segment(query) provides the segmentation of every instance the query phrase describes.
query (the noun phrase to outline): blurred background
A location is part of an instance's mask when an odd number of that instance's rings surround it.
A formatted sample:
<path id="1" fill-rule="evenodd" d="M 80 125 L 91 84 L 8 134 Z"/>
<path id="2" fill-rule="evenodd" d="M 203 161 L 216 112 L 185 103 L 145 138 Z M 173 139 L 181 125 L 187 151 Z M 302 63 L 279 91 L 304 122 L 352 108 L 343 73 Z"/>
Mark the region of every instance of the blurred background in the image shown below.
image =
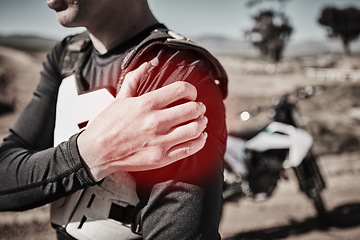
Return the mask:
<path id="1" fill-rule="evenodd" d="M 246 198 L 225 204 L 220 230 L 224 239 L 360 239 L 360 153 L 359 149 L 360 137 L 360 4 L 359 0 L 212 0 L 149 0 L 150 5 L 159 21 L 165 23 L 172 30 L 179 32 L 205 47 L 219 59 L 229 75 L 229 95 L 225 101 L 229 131 L 242 131 L 263 126 L 270 120 L 266 113 L 260 114 L 250 121 L 244 122 L 239 118 L 240 113 L 253 107 L 269 105 L 273 98 L 296 90 L 301 87 L 320 85 L 326 89 L 320 94 L 298 104 L 304 123 L 314 139 L 313 151 L 318 157 L 318 164 L 327 184 L 323 197 L 330 215 L 340 220 L 326 229 L 317 225 L 316 216 L 311 204 L 299 191 L 293 176 L 289 173 L 286 179 L 280 181 L 274 194 L 267 202 L 255 202 Z M 47 53 L 55 43 L 69 34 L 81 32 L 82 28 L 66 29 L 57 23 L 55 13 L 47 7 L 45 1 L 11 0 L 1 0 L 0 8 L 0 137 L 4 139 L 16 117 L 30 99 L 38 80 L 42 65 Z M 48 205 L 31 211 L 0 213 L 0 239 L 55 239 L 49 223 Z"/>

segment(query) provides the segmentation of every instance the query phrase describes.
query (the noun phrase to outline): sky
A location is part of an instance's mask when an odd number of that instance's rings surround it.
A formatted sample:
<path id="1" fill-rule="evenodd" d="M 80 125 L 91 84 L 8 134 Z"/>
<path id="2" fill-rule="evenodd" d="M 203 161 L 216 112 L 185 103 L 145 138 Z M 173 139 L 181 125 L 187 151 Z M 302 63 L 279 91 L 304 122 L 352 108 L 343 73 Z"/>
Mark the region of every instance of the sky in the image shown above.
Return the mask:
<path id="1" fill-rule="evenodd" d="M 293 35 L 290 37 L 294 41 L 319 40 L 326 38 L 326 31 L 317 22 L 323 7 L 331 5 L 341 8 L 349 6 L 354 6 L 360 9 L 360 0 L 290 0 L 284 5 L 280 5 L 273 1 L 268 1 L 251 8 L 247 7 L 248 0 L 148 0 L 151 8 L 159 21 L 165 23 L 167 27 L 184 35 L 191 38 L 204 35 L 218 35 L 238 39 L 244 39 L 244 31 L 251 28 L 253 24 L 251 17 L 260 9 L 281 9 L 286 12 L 294 29 Z M 45 0 L 0 0 L 0 35 L 25 34 L 38 35 L 55 39 L 61 39 L 71 33 L 78 32 L 82 30 L 81 28 L 69 29 L 62 27 L 56 20 L 55 12 L 47 7 Z"/>

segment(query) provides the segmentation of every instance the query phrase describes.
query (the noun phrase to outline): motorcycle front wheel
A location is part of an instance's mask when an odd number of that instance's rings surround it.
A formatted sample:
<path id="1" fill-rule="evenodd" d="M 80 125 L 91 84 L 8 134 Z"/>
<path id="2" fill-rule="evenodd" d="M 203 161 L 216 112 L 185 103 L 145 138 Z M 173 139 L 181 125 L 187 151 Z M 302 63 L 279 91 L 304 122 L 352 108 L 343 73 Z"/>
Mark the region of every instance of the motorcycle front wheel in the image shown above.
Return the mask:
<path id="1" fill-rule="evenodd" d="M 295 167 L 294 170 L 298 180 L 300 189 L 303 192 L 307 195 L 307 197 L 311 199 L 317 212 L 318 217 L 323 221 L 328 221 L 327 211 L 323 200 L 321 195 L 321 191 L 325 188 L 325 183 L 321 174 L 318 166 L 316 162 L 316 158 L 309 154 L 298 167 Z"/>

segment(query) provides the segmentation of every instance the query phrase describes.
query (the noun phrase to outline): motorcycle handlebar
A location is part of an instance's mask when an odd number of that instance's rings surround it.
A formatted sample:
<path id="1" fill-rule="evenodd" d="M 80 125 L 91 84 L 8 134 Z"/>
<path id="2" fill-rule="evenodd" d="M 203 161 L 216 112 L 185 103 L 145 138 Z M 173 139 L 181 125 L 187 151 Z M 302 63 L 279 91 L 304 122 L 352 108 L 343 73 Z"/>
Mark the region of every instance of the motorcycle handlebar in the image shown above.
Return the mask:
<path id="1" fill-rule="evenodd" d="M 284 102 L 285 101 L 291 103 L 295 105 L 298 101 L 303 99 L 307 99 L 313 96 L 320 94 L 324 91 L 325 87 L 320 85 L 314 86 L 310 86 L 310 85 L 298 89 L 291 93 L 289 93 L 285 94 L 280 97 L 277 97 L 273 99 L 270 106 L 262 107 L 264 106 L 253 106 L 247 111 L 243 111 L 239 116 L 242 121 L 246 121 L 250 119 L 252 116 L 256 116 L 257 115 L 261 112 L 265 110 L 275 109 L 274 108 L 274 106 L 277 106 L 280 102 Z"/>
<path id="2" fill-rule="evenodd" d="M 319 85 L 317 86 L 308 86 L 301 88 L 299 88 L 296 92 L 296 96 L 297 94 L 298 99 L 305 99 L 311 97 L 315 95 L 321 94 L 324 90 L 324 86 Z"/>

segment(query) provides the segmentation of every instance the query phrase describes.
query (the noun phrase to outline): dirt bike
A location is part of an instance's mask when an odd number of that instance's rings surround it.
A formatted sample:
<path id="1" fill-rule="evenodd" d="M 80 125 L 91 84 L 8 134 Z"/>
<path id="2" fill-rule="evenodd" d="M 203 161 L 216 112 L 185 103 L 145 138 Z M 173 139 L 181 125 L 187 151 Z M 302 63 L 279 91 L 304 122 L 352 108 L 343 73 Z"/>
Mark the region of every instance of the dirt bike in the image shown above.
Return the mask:
<path id="1" fill-rule="evenodd" d="M 248 197 L 258 200 L 265 200 L 270 197 L 276 187 L 278 181 L 284 174 L 286 169 L 293 168 L 298 181 L 300 189 L 312 201 L 320 219 L 326 221 L 326 209 L 320 192 L 325 188 L 325 183 L 316 161 L 316 156 L 312 153 L 311 149 L 313 142 L 313 138 L 306 130 L 301 122 L 300 115 L 296 105 L 300 100 L 309 98 L 322 92 L 323 88 L 319 86 L 307 86 L 289 94 L 286 94 L 272 101 L 271 106 L 266 108 L 270 113 L 271 122 L 263 128 L 239 133 L 230 133 L 228 137 L 228 142 L 225 157 L 224 185 L 223 196 L 224 201 L 233 200 L 242 197 Z M 244 112 L 240 115 L 244 120 L 248 120 L 265 108 L 256 107 L 250 112 Z"/>

